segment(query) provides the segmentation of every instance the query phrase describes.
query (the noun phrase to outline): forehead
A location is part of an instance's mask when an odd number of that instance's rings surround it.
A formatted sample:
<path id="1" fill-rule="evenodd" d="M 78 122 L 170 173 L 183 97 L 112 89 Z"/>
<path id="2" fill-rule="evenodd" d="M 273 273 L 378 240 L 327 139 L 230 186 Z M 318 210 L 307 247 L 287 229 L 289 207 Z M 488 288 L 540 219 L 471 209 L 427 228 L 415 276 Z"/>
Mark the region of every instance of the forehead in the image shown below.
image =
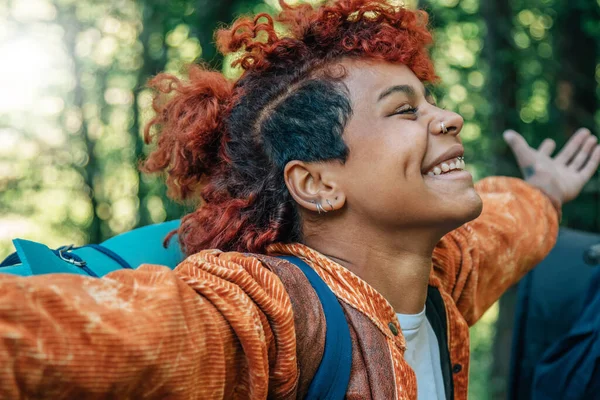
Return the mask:
<path id="1" fill-rule="evenodd" d="M 407 66 L 402 64 L 393 64 L 388 62 L 365 60 L 349 60 L 342 63 L 346 71 L 346 75 L 344 80 L 354 104 L 358 100 L 376 102 L 380 94 L 392 86 L 401 85 L 409 85 L 413 87 L 417 93 L 423 93 L 424 89 L 423 84 Z"/>

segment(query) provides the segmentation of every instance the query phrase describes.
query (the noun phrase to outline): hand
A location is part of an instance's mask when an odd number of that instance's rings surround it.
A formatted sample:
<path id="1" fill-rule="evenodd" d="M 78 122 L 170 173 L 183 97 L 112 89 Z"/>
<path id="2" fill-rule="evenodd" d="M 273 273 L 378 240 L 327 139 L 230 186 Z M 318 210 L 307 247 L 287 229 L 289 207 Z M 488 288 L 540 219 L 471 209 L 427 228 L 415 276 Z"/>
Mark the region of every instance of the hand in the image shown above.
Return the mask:
<path id="1" fill-rule="evenodd" d="M 503 136 L 513 152 L 526 181 L 532 185 L 537 187 L 562 204 L 572 200 L 578 196 L 584 186 L 595 173 L 600 162 L 600 145 L 597 145 L 598 139 L 590 133 L 588 129 L 580 128 L 569 140 L 560 152 L 553 159 L 551 156 L 556 146 L 555 142 L 548 138 L 544 140 L 537 150 L 530 147 L 522 136 L 515 131 L 507 130 Z"/>

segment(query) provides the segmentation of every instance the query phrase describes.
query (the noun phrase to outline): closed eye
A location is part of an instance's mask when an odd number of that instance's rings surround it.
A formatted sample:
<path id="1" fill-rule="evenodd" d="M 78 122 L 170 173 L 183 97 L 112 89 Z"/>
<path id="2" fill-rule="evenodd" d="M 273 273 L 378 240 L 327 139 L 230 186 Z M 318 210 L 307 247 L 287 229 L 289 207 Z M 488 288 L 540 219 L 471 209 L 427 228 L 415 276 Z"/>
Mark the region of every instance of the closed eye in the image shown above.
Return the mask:
<path id="1" fill-rule="evenodd" d="M 409 105 L 405 105 L 397 109 L 391 114 L 388 116 L 399 115 L 415 115 L 418 111 L 418 107 L 413 107 Z"/>

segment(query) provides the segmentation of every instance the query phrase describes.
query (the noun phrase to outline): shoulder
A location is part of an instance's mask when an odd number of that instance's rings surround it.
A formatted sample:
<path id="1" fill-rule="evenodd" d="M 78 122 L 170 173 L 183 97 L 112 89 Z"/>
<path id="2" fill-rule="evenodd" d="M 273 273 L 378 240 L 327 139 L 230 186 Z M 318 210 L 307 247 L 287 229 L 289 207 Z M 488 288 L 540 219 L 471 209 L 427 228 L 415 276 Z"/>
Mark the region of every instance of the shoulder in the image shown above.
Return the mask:
<path id="1" fill-rule="evenodd" d="M 320 363 L 325 345 L 326 323 L 324 313 L 318 296 L 303 272 L 293 264 L 282 258 L 261 254 L 230 252 L 224 252 L 217 250 L 206 250 L 190 256 L 176 268 L 175 272 L 187 279 L 191 278 L 198 280 L 199 274 L 203 275 L 202 279 L 214 286 L 220 287 L 222 291 L 231 291 L 238 298 L 248 298 L 265 314 L 273 329 L 276 338 L 288 337 L 281 332 L 292 328 L 295 341 L 297 364 L 301 372 L 297 388 L 300 399 L 305 394 Z"/>
<path id="2" fill-rule="evenodd" d="M 280 296 L 279 292 L 283 290 L 294 302 L 314 299 L 310 303 L 319 305 L 318 299 L 308 280 L 301 270 L 293 264 L 282 258 L 262 254 L 227 252 L 213 249 L 203 251 L 189 256 L 175 268 L 175 272 L 182 276 L 196 276 L 200 273 L 219 279 L 240 287 L 247 293 L 253 293 L 258 289 L 274 296 Z"/>

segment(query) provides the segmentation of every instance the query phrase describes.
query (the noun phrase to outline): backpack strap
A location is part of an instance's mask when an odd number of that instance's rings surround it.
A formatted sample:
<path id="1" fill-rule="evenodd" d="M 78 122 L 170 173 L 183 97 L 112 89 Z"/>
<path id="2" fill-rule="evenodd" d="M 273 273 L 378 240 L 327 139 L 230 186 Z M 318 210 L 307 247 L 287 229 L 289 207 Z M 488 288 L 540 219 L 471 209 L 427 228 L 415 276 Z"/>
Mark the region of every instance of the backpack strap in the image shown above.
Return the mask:
<path id="1" fill-rule="evenodd" d="M 5 273 L 28 276 L 55 273 L 71 273 L 85 275 L 97 278 L 101 276 L 97 264 L 101 264 L 112 269 L 132 269 L 131 265 L 126 262 L 120 255 L 101 245 L 93 244 L 77 247 L 72 245 L 62 246 L 53 250 L 40 243 L 19 239 L 13 241 L 17 251 L 6 258 L 0 265 L 0 273 Z M 87 260 L 91 260 L 91 268 L 89 264 Z"/>
<path id="2" fill-rule="evenodd" d="M 0 263 L 0 273 L 5 273 L 26 276 L 54 273 L 69 273 L 80 274 L 95 277 L 101 277 L 115 270 L 136 268 L 142 264 L 154 264 L 167 266 L 173 268 L 183 260 L 184 256 L 177 240 L 173 238 L 166 249 L 163 245 L 163 241 L 167 234 L 179 227 L 179 221 L 170 221 L 140 228 L 118 235 L 100 244 L 89 244 L 81 247 L 65 246 L 53 250 L 41 243 L 20 239 L 13 240 L 16 251 Z"/>
<path id="3" fill-rule="evenodd" d="M 451 362 L 448 344 L 447 321 L 445 306 L 439 289 L 433 286 L 428 286 L 428 295 L 426 301 L 426 316 L 437 338 L 440 354 L 440 360 L 445 394 L 447 400 L 454 400 L 453 373 L 453 368 Z"/>
<path id="4" fill-rule="evenodd" d="M 306 398 L 318 400 L 331 400 L 344 399 L 349 382 L 352 360 L 352 345 L 349 327 L 344 313 L 341 306 L 333 292 L 314 270 L 307 264 L 299 258 L 294 256 L 278 256 L 281 258 L 297 266 L 305 275 L 321 301 L 326 323 L 325 347 L 321 362 L 309 387 Z"/>

